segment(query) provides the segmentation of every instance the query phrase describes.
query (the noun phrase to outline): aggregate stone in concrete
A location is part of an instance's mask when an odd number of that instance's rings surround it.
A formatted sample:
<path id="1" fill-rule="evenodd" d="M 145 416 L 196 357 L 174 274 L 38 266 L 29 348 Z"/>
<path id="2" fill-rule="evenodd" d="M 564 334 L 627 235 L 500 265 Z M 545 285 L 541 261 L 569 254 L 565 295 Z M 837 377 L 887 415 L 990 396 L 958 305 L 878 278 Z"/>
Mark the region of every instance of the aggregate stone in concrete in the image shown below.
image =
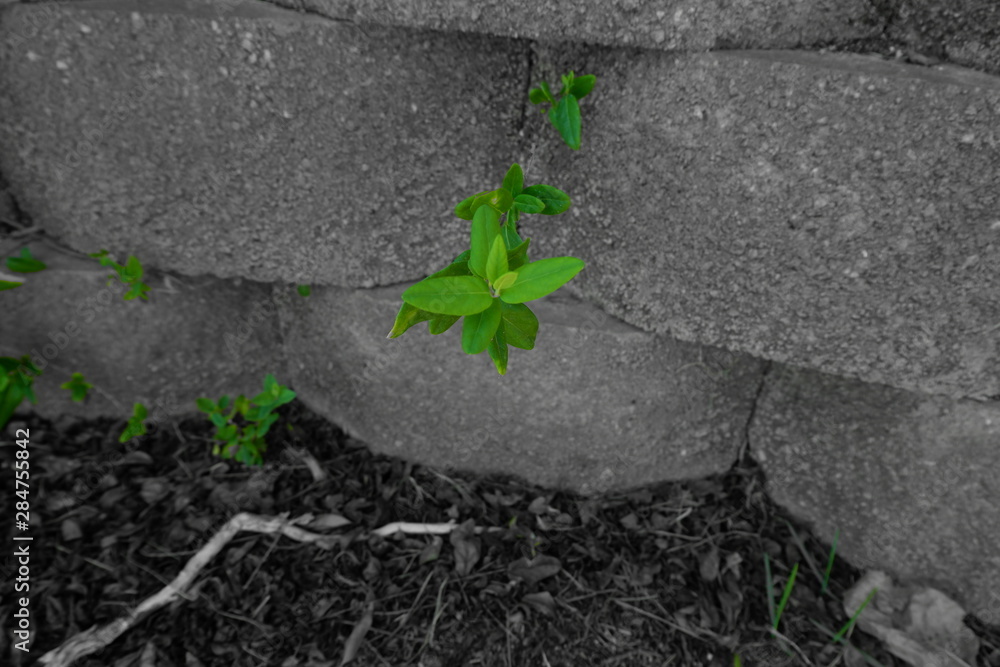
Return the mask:
<path id="1" fill-rule="evenodd" d="M 44 373 L 34 382 L 38 401 L 34 409 L 48 419 L 64 415 L 91 419 L 102 415 L 127 419 L 136 401 L 145 404 L 153 421 L 197 413 L 195 398 L 259 394 L 267 372 L 280 377 L 283 366 L 277 316 L 279 304 L 298 297 L 290 285 L 281 290 L 245 281 L 240 285 L 210 277 L 192 278 L 153 274 L 143 278 L 151 288 L 148 301 L 123 301 L 126 289 L 117 279 L 108 284 L 108 272 L 95 261 L 64 256 L 37 242 L 30 245 L 33 255 L 48 264 L 48 270 L 26 275 L 25 285 L 3 293 L 4 316 L 0 322 L 0 355 L 18 357 L 28 353 Z M 69 390 L 58 388 L 78 371 L 94 386 L 86 403 L 72 403 Z"/>
<path id="2" fill-rule="evenodd" d="M 1000 595 L 1000 402 L 957 401 L 938 396 L 933 397 L 775 364 L 768 376 L 750 428 L 750 448 L 765 470 L 770 497 L 813 526 L 818 536 L 830 543 L 839 529 L 837 554 L 860 567 L 886 570 L 909 582 L 929 584 L 957 598 L 968 612 L 993 619 Z"/>
<path id="3" fill-rule="evenodd" d="M 599 77 L 593 93 L 582 101 L 583 147 L 577 153 L 552 140 L 539 154 L 534 178 L 567 190 L 575 207 L 560 219 L 529 216 L 523 227 L 543 254 L 581 256 L 589 266 L 576 282 L 585 296 L 634 326 L 783 362 L 927 393 L 984 398 L 1000 392 L 1000 78 L 961 68 L 926 68 L 857 55 L 795 52 L 725 52 L 681 56 L 642 51 L 623 58 L 619 52 L 581 47 L 567 52 L 541 48 L 536 62 L 553 72 L 573 67 Z M 532 115 L 528 131 L 553 132 Z"/>
<path id="4" fill-rule="evenodd" d="M 515 156 L 527 75 L 527 47 L 513 40 L 476 35 L 448 35 L 332 21 L 257 2 L 132 2 L 113 1 L 6 6 L 0 15 L 0 168 L 24 210 L 36 224 L 79 251 L 135 252 L 146 265 L 196 275 L 368 286 L 418 278 L 461 251 L 468 224 L 452 215 L 453 204 L 499 180 Z"/>
<path id="5" fill-rule="evenodd" d="M 855 40 L 880 34 L 884 19 L 865 0 L 711 0 L 668 0 L 654 3 L 632 0 L 405 0 L 268 0 L 277 4 L 341 19 L 449 31 L 476 32 L 551 41 L 563 40 L 670 50 L 698 50 L 744 48 L 790 48 L 805 45 Z"/>
<path id="6" fill-rule="evenodd" d="M 460 322 L 448 332 L 433 337 L 419 324 L 398 339 L 385 339 L 397 311 L 404 286 L 363 290 L 323 287 L 281 309 L 290 381 L 304 402 L 380 452 L 435 466 L 516 475 L 535 483 L 590 493 L 726 471 L 737 457 L 762 372 L 762 363 L 745 356 L 638 331 L 573 298 L 555 297 L 531 304 L 541 322 L 535 350 L 512 349 L 507 375 L 499 377 L 486 353 L 473 356 L 461 352 Z"/>

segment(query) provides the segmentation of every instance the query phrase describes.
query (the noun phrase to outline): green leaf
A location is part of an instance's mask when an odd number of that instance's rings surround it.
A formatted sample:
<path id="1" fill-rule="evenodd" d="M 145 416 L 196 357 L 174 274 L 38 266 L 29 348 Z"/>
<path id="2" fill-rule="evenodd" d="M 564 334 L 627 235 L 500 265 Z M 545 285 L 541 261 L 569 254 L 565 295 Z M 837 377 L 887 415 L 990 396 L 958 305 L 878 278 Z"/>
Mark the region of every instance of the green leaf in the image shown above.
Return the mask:
<path id="1" fill-rule="evenodd" d="M 22 286 L 25 283 L 19 282 L 11 281 L 0 279 L 0 291 L 12 289 Z"/>
<path id="2" fill-rule="evenodd" d="M 570 257 L 556 257 L 545 259 L 527 264 L 516 269 L 518 276 L 517 282 L 510 288 L 505 291 L 501 297 L 506 303 L 521 303 L 537 299 L 553 292 L 570 280 L 584 268 L 584 262 L 578 258 Z"/>
<path id="3" fill-rule="evenodd" d="M 554 215 L 562 213 L 570 208 L 571 202 L 570 197 L 564 192 L 552 186 L 539 184 L 524 189 L 521 194 L 538 198 L 544 203 L 545 208 L 542 212 L 543 215 Z"/>
<path id="4" fill-rule="evenodd" d="M 514 204 L 515 208 L 520 211 L 531 214 L 537 214 L 542 212 L 545 207 L 545 203 L 540 199 L 536 197 L 522 193 L 515 197 Z"/>
<path id="5" fill-rule="evenodd" d="M 453 260 L 453 264 L 464 262 L 468 262 L 470 255 L 470 250 L 466 249 L 461 253 Z"/>
<path id="6" fill-rule="evenodd" d="M 505 213 L 510 209 L 513 204 L 513 197 L 510 191 L 504 187 L 502 187 L 494 191 L 494 195 L 490 199 L 488 203 L 493 208 L 499 213 Z"/>
<path id="7" fill-rule="evenodd" d="M 570 73 L 561 76 L 561 80 L 563 85 L 560 91 L 560 95 L 564 94 L 572 87 L 575 76 L 573 71 L 568 72 Z"/>
<path id="8" fill-rule="evenodd" d="M 309 297 L 311 294 L 311 289 L 310 285 L 304 284 L 299 284 L 296 288 L 298 294 L 303 297 Z"/>
<path id="9" fill-rule="evenodd" d="M 493 284 L 494 291 L 500 294 L 504 290 L 513 285 L 516 281 L 518 276 L 516 272 L 512 271 L 508 271 L 497 278 Z"/>
<path id="10" fill-rule="evenodd" d="M 86 398 L 89 391 L 94 385 L 85 381 L 84 376 L 78 372 L 74 372 L 70 380 L 62 384 L 60 388 L 66 389 L 71 391 L 71 399 L 75 402 L 83 402 Z"/>
<path id="11" fill-rule="evenodd" d="M 470 315 L 481 312 L 491 306 L 492 299 L 488 286 L 484 280 L 473 276 L 452 276 L 439 278 L 429 278 L 413 285 L 402 294 L 403 300 L 412 305 L 432 313 L 450 315 Z"/>
<path id="12" fill-rule="evenodd" d="M 585 75 L 576 78 L 568 93 L 573 96 L 578 100 L 582 99 L 592 91 L 596 82 L 596 75 Z"/>
<path id="13" fill-rule="evenodd" d="M 519 221 L 521 213 L 517 208 L 512 206 L 512 207 L 507 213 L 506 220 L 506 224 L 515 225 Z"/>
<path id="14" fill-rule="evenodd" d="M 492 283 L 502 275 L 508 272 L 507 248 L 501 235 L 499 233 L 494 239 L 491 248 L 486 267 L 487 278 Z"/>
<path id="15" fill-rule="evenodd" d="M 216 427 L 221 429 L 226 425 L 227 421 L 225 417 L 221 413 L 217 412 L 212 412 L 208 415 L 211 421 Z"/>
<path id="16" fill-rule="evenodd" d="M 539 87 L 542 91 L 545 100 L 553 104 L 557 103 L 556 102 L 546 81 L 541 81 Z"/>
<path id="17" fill-rule="evenodd" d="M 488 344 L 487 351 L 500 375 L 505 375 L 508 363 L 508 348 L 505 337 L 504 328 L 500 326 L 493 337 Z"/>
<path id="18" fill-rule="evenodd" d="M 473 202 L 477 200 L 481 196 L 489 194 L 490 191 L 482 191 L 465 199 L 457 205 L 454 210 L 456 216 L 462 219 L 472 221 L 475 210 L 472 206 Z"/>
<path id="19" fill-rule="evenodd" d="M 450 329 L 460 318 L 460 316 L 454 315 L 440 315 L 431 320 L 428 324 L 428 330 L 433 335 L 438 335 Z"/>
<path id="20" fill-rule="evenodd" d="M 508 249 L 513 249 L 519 246 L 523 241 L 517 231 L 514 223 L 509 220 L 501 229 L 501 234 Z"/>
<path id="21" fill-rule="evenodd" d="M 523 188 L 523 172 L 519 164 L 513 163 L 509 169 L 503 180 L 502 188 L 507 190 L 511 195 L 516 198 Z"/>
<path id="22" fill-rule="evenodd" d="M 129 255 L 126 264 L 124 268 L 122 277 L 126 282 L 133 283 L 140 281 L 143 275 L 143 269 L 138 259 L 134 255 Z"/>
<path id="23" fill-rule="evenodd" d="M 486 206 L 478 209 L 474 217 L 470 234 L 470 252 L 469 268 L 476 275 L 486 279 L 486 265 L 494 239 L 499 233 L 498 221 L 499 217 L 498 213 L 490 207 Z"/>
<path id="24" fill-rule="evenodd" d="M 543 90 L 539 88 L 535 88 L 529 91 L 529 100 L 532 104 L 536 105 L 544 102 L 549 101 L 545 94 Z"/>
<path id="25" fill-rule="evenodd" d="M 581 142 L 581 119 L 577 99 L 571 95 L 567 95 L 560 100 L 558 104 L 549 110 L 549 118 L 552 124 L 556 127 L 566 144 L 574 150 L 579 150 Z"/>
<path id="26" fill-rule="evenodd" d="M 491 305 L 485 310 L 477 314 L 466 316 L 463 321 L 462 338 L 462 348 L 468 354 L 478 354 L 485 350 L 496 332 L 501 320 L 502 307 L 499 300 L 493 299 Z"/>
<path id="27" fill-rule="evenodd" d="M 18 273 L 31 273 L 40 271 L 46 269 L 46 264 L 36 259 L 34 259 L 28 247 L 25 247 L 21 250 L 20 257 L 7 258 L 6 265 L 9 270 Z"/>
<path id="28" fill-rule="evenodd" d="M 210 413 L 217 412 L 218 408 L 215 403 L 215 402 L 208 398 L 196 398 L 196 404 L 199 410 L 206 413 Z"/>
<path id="29" fill-rule="evenodd" d="M 527 350 L 533 349 L 539 325 L 537 318 L 527 305 L 502 303 L 502 321 L 506 342 L 512 346 Z"/>
<path id="30" fill-rule="evenodd" d="M 528 263 L 527 251 L 530 243 L 530 239 L 526 239 L 508 252 L 508 270 L 512 271 Z"/>
<path id="31" fill-rule="evenodd" d="M 468 261 L 455 261 L 450 265 L 428 277 L 432 278 L 452 276 L 466 276 L 473 275 L 468 265 Z"/>
<path id="32" fill-rule="evenodd" d="M 421 322 L 433 319 L 436 315 L 416 307 L 404 301 L 398 312 L 392 329 L 386 338 L 395 338 L 400 336 L 413 326 Z"/>
<path id="33" fill-rule="evenodd" d="M 148 415 L 146 407 L 140 403 L 134 403 L 133 417 L 142 420 L 146 419 Z"/>

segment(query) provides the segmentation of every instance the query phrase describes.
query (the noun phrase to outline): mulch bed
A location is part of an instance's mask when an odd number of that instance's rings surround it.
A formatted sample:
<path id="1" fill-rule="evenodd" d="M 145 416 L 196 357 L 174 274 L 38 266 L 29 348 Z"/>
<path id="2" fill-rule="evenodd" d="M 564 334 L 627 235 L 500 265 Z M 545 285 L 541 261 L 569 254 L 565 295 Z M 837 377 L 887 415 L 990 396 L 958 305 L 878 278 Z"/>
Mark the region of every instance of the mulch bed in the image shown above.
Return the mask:
<path id="1" fill-rule="evenodd" d="M 151 432 L 131 454 L 117 441 L 125 422 L 104 420 L 56 425 L 34 417 L 17 419 L 7 428 L 31 428 L 31 610 L 34 634 L 30 654 L 11 650 L 11 631 L 0 636 L 0 655 L 27 666 L 77 632 L 110 621 L 162 588 L 234 513 L 341 515 L 353 523 L 335 530 L 340 543 L 330 550 L 278 536 L 240 533 L 200 574 L 188 596 L 154 613 L 100 653 L 76 662 L 87 667 L 168 665 L 320 667 L 340 665 L 345 651 L 356 652 L 352 665 L 577 667 L 583 665 L 732 665 L 737 651 L 744 665 L 867 664 L 856 650 L 832 644 L 813 621 L 837 630 L 848 620 L 838 601 L 861 573 L 837 559 L 827 592 L 806 562 L 826 564 L 828 548 L 775 507 L 762 490 L 763 475 L 749 455 L 725 475 L 588 498 L 532 486 L 515 479 L 432 469 L 373 453 L 296 401 L 282 409 L 263 468 L 251 469 L 210 455 L 211 425 L 199 418 Z M 763 560 L 767 553 L 779 595 L 795 562 L 802 566 L 779 628 L 797 647 L 790 656 L 767 631 L 770 624 Z M 449 519 L 495 530 L 478 534 L 369 536 L 372 529 L 394 521 L 446 523 Z M 883 665 L 901 665 L 873 639 L 854 629 L 849 642 Z M 980 665 L 1000 666 L 1000 639 L 981 628 Z M 0 614 L 6 628 L 13 612 L 11 559 L 5 559 Z M 1 448 L 3 498 L 13 498 L 12 446 L 8 438 Z M 295 450 L 308 450 L 330 477 L 318 483 Z M 3 534 L 14 535 L 12 510 L 4 513 Z M 354 632 L 369 613 L 368 632 Z"/>

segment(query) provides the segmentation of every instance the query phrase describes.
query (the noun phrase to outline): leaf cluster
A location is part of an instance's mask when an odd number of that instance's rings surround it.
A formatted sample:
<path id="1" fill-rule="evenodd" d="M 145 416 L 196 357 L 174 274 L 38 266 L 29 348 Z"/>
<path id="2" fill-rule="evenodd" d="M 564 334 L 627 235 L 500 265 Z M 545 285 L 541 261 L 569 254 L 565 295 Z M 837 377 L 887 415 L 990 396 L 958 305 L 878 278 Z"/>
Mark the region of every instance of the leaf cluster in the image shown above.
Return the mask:
<path id="1" fill-rule="evenodd" d="M 108 285 L 117 276 L 122 283 L 130 286 L 129 291 L 123 296 L 124 300 L 132 300 L 138 297 L 144 300 L 148 300 L 146 292 L 150 291 L 150 287 L 141 281 L 144 271 L 138 259 L 130 254 L 125 265 L 119 264 L 109 257 L 107 250 L 103 249 L 96 253 L 92 253 L 88 256 L 98 259 L 102 266 L 111 267 L 115 273 L 108 275 Z"/>
<path id="2" fill-rule="evenodd" d="M 6 263 L 7 269 L 15 273 L 32 273 L 41 271 L 47 268 L 46 264 L 34 258 L 31 253 L 29 247 L 23 247 L 19 256 L 7 258 Z M 0 274 L 0 291 L 11 289 L 21 286 L 25 281 L 19 280 L 14 276 L 9 276 L 5 274 Z"/>
<path id="3" fill-rule="evenodd" d="M 551 104 L 548 113 L 549 120 L 560 134 L 566 144 L 573 150 L 579 150 L 581 146 L 581 117 L 578 102 L 592 91 L 596 82 L 596 75 L 577 76 L 571 71 L 561 77 L 563 85 L 558 100 L 552 93 L 547 83 L 543 81 L 528 93 L 531 104 L 537 105 L 545 103 Z"/>
<path id="4" fill-rule="evenodd" d="M 130 417 L 125 428 L 119 438 L 119 443 L 125 443 L 133 437 L 144 436 L 147 432 L 147 428 L 144 422 L 148 415 L 146 407 L 141 403 L 135 403 L 132 417 Z"/>
<path id="5" fill-rule="evenodd" d="M 41 370 L 31 362 L 29 355 L 25 355 L 19 358 L 7 357 L 0 357 L 0 431 L 4 428 L 14 412 L 25 398 L 33 404 L 38 403 L 33 388 L 34 379 L 41 374 Z"/>
<path id="6" fill-rule="evenodd" d="M 430 334 L 444 333 L 462 317 L 462 348 L 468 355 L 487 351 L 500 375 L 506 374 L 509 346 L 533 349 L 538 328 L 538 319 L 525 304 L 555 291 L 583 269 L 584 261 L 573 257 L 555 257 L 532 262 L 528 256 L 529 239 L 521 239 L 516 224 L 522 214 L 558 215 L 569 209 L 571 202 L 565 192 L 548 185 L 524 186 L 522 169 L 516 162 L 509 169 L 500 188 L 475 194 L 456 204 L 455 213 L 459 218 L 471 221 L 470 248 L 456 257 L 450 265 L 408 288 L 402 295 L 403 302 L 388 338 L 398 337 L 414 325 L 427 320 Z"/>
<path id="7" fill-rule="evenodd" d="M 74 372 L 70 380 L 62 384 L 60 388 L 71 391 L 71 400 L 78 402 L 83 402 L 87 397 L 89 391 L 94 385 L 86 381 L 81 373 Z"/>
<path id="8" fill-rule="evenodd" d="M 272 373 L 265 376 L 263 392 L 249 400 L 242 394 L 233 401 L 228 395 L 223 396 L 217 403 L 207 398 L 198 398 L 196 402 L 199 410 L 206 413 L 216 428 L 214 438 L 220 442 L 213 446 L 212 454 L 235 459 L 247 465 L 263 465 L 262 455 L 268 447 L 264 437 L 277 418 L 276 409 L 294 399 L 297 394 L 278 383 Z M 237 414 L 240 418 L 237 424 Z"/>

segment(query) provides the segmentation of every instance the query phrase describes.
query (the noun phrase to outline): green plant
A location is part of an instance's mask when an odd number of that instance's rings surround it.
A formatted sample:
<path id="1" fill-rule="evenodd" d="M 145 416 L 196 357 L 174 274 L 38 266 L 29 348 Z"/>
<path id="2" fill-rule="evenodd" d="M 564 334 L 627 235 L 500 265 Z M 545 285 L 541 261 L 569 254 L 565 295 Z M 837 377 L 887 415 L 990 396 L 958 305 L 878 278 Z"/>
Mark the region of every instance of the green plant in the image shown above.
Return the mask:
<path id="1" fill-rule="evenodd" d="M 235 459 L 247 465 L 263 465 L 262 455 L 267 447 L 264 437 L 279 415 L 272 411 L 294 399 L 297 394 L 276 382 L 273 374 L 267 374 L 264 383 L 264 391 L 251 399 L 241 395 L 233 401 L 228 395 L 222 397 L 217 403 L 207 398 L 199 398 L 196 402 L 199 410 L 206 413 L 216 428 L 214 438 L 220 442 L 213 446 L 212 454 Z M 241 418 L 242 427 L 234 420 L 238 414 Z"/>
<path id="2" fill-rule="evenodd" d="M 37 398 L 33 389 L 33 380 L 43 372 L 34 365 L 27 354 L 19 358 L 7 357 L 0 357 L 0 429 L 4 428 L 18 406 L 26 398 L 33 404 L 37 404 Z"/>
<path id="3" fill-rule="evenodd" d="M 477 193 L 459 202 L 454 210 L 457 217 L 471 222 L 469 249 L 458 255 L 450 265 L 408 288 L 402 295 L 403 301 L 388 337 L 396 338 L 416 324 L 427 321 L 429 332 L 434 335 L 444 333 L 462 317 L 462 349 L 469 354 L 488 352 L 499 374 L 506 374 L 510 346 L 528 350 L 533 349 L 538 329 L 538 319 L 525 304 L 554 292 L 584 269 L 584 261 L 574 257 L 554 257 L 531 262 L 528 257 L 529 239 L 521 239 L 516 226 L 522 214 L 558 215 L 569 209 L 572 201 L 566 193 L 550 185 L 538 184 L 525 187 L 521 166 L 515 162 L 508 170 L 499 188 Z M 596 79 L 592 74 L 575 80 L 572 73 L 564 77 L 564 91 L 575 91 L 582 96 L 590 92 Z M 574 99 L 566 107 L 576 112 L 562 110 L 549 118 L 564 119 L 575 122 L 577 142 L 579 148 L 579 112 L 572 92 L 562 99 Z M 553 101 L 547 85 L 543 84 L 544 98 Z"/>
<path id="4" fill-rule="evenodd" d="M 581 146 L 581 117 L 578 102 L 593 90 L 596 80 L 596 75 L 586 75 L 578 77 L 571 71 L 561 77 L 563 86 L 559 93 L 561 97 L 557 100 L 552 94 L 547 83 L 543 81 L 538 88 L 532 89 L 529 94 L 529 101 L 535 105 L 546 103 L 552 104 L 548 112 L 549 120 L 558 131 L 566 144 L 572 149 L 579 150 Z"/>
<path id="5" fill-rule="evenodd" d="M 71 397 L 74 402 L 83 402 L 86 398 L 90 389 L 93 387 L 93 384 L 86 382 L 83 375 L 78 372 L 74 372 L 71 379 L 59 387 L 71 391 Z"/>
<path id="6" fill-rule="evenodd" d="M 121 283 L 131 286 L 129 290 L 124 296 L 124 300 L 132 300 L 138 297 L 144 300 L 148 300 L 146 292 L 150 291 L 150 287 L 141 281 L 144 273 L 142 265 L 135 256 L 129 255 L 125 265 L 119 264 L 109 257 L 107 250 L 103 249 L 96 253 L 92 253 L 88 256 L 98 259 L 102 266 L 111 267 L 115 273 L 108 275 L 108 285 L 117 276 Z"/>
<path id="7" fill-rule="evenodd" d="M 125 443 L 133 437 L 141 436 L 147 434 L 147 428 L 144 422 L 148 415 L 146 407 L 140 403 L 135 403 L 132 417 L 130 417 L 125 428 L 119 438 L 119 443 Z"/>
<path id="8" fill-rule="evenodd" d="M 311 293 L 311 289 L 310 285 L 304 284 L 302 285 L 297 285 L 297 292 L 300 296 L 304 297 L 308 297 Z"/>
<path id="9" fill-rule="evenodd" d="M 34 258 L 31 253 L 29 247 L 23 247 L 19 256 L 7 258 L 6 263 L 8 270 L 17 273 L 32 273 L 41 271 L 47 268 L 46 264 Z M 9 276 L 4 274 L 0 274 L 0 291 L 16 288 L 23 284 L 24 280 L 17 280 L 15 276 Z"/>

